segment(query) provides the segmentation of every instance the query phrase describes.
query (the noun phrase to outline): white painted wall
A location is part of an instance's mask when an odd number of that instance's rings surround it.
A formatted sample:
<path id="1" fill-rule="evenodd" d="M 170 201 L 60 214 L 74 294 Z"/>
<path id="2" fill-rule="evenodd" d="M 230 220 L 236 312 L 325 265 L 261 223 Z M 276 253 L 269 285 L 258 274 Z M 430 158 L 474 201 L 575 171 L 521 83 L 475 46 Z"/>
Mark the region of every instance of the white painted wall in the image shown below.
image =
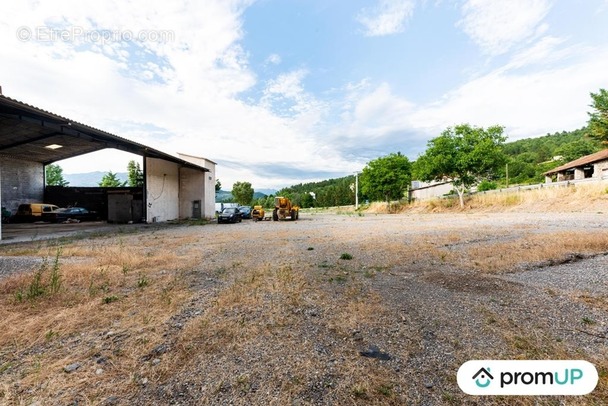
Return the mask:
<path id="1" fill-rule="evenodd" d="M 205 172 L 202 179 L 203 183 L 202 190 L 202 217 L 209 219 L 215 217 L 215 194 L 216 172 L 216 163 L 208 159 L 191 155 L 181 153 L 177 153 L 179 157 L 184 160 L 209 170 L 209 172 Z"/>
<path id="2" fill-rule="evenodd" d="M 180 207 L 179 218 L 191 218 L 193 215 L 193 201 L 200 201 L 201 209 L 201 217 L 205 218 L 202 212 L 204 205 L 204 190 L 205 172 L 190 168 L 182 167 L 180 170 Z"/>
<path id="3" fill-rule="evenodd" d="M 418 200 L 422 200 L 439 197 L 449 193 L 454 188 L 451 182 L 431 182 L 429 183 L 419 182 L 415 185 L 419 187 L 410 191 L 410 195 L 411 199 Z"/>
<path id="4" fill-rule="evenodd" d="M 146 222 L 161 222 L 178 219 L 180 214 L 179 207 L 179 164 L 160 159 L 146 157 L 146 175 L 146 189 L 147 211 Z"/>

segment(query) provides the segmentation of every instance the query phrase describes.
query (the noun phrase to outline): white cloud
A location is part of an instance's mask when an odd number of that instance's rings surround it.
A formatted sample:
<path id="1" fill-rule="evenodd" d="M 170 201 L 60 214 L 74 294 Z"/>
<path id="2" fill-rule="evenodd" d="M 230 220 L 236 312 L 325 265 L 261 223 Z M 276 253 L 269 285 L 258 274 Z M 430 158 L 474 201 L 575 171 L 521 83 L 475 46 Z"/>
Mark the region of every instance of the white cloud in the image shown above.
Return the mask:
<path id="1" fill-rule="evenodd" d="M 365 36 L 383 36 L 398 33 L 404 30 L 406 21 L 412 16 L 415 4 L 414 0 L 378 0 L 378 4 L 375 7 L 362 9 L 356 19 L 365 27 Z"/>
<path id="2" fill-rule="evenodd" d="M 514 49 L 504 65 L 447 91 L 443 98 L 426 105 L 416 105 L 394 84 L 383 79 L 361 78 L 323 93 L 313 93 L 306 84 L 317 71 L 315 66 L 284 71 L 262 84 L 248 62 L 248 49 L 243 49 L 242 13 L 249 1 L 206 0 L 203 5 L 182 1 L 127 2 L 116 0 L 86 4 L 76 1 L 46 2 L 24 1 L 8 3 L 0 18 L 0 34 L 5 40 L 0 50 L 0 77 L 5 95 L 170 153 L 183 152 L 219 161 L 218 176 L 226 187 L 245 179 L 258 188 L 274 187 L 318 179 L 324 172 L 342 176 L 362 167 L 368 160 L 398 150 L 406 153 L 423 148 L 428 138 L 437 135 L 448 126 L 464 122 L 484 126 L 503 123 L 512 137 L 527 137 L 579 127 L 585 123 L 589 92 L 605 86 L 605 74 L 608 70 L 608 50 L 587 48 L 553 36 L 538 34 L 549 3 L 540 1 L 528 3 L 534 17 L 516 21 L 512 33 L 492 33 L 490 28 L 476 22 L 489 14 L 489 21 L 499 21 L 489 3 L 468 1 L 462 26 L 482 46 Z M 114 41 L 90 43 L 85 37 L 74 41 L 19 41 L 15 32 L 20 27 L 78 27 L 88 32 L 104 29 L 135 32 L 155 31 L 173 33 L 168 41 Z M 383 35 L 402 30 L 413 9 L 413 2 L 380 1 L 375 9 L 366 10 L 368 35 Z M 63 168 L 67 173 L 103 170 L 123 171 L 129 158 L 108 150 L 97 158 L 81 159 L 76 166 Z M 241 100 L 244 91 L 262 92 L 260 99 Z M 281 55 L 271 54 L 265 63 L 282 66 Z M 510 2 L 501 2 L 504 8 L 511 10 Z"/>
<path id="3" fill-rule="evenodd" d="M 110 1 L 85 7 L 81 2 L 58 1 L 54 4 L 31 2 L 14 2 L 0 18 L 0 34 L 7 40 L 0 50 L 0 58 L 11 63 L 1 63 L 0 70 L 4 94 L 67 117 L 168 152 L 184 151 L 216 160 L 236 158 L 242 162 L 268 152 L 268 159 L 273 159 L 273 149 L 258 144 L 271 146 L 278 134 L 285 133 L 286 124 L 262 107 L 248 106 L 237 100 L 236 95 L 255 84 L 255 74 L 249 70 L 246 55 L 238 43 L 242 36 L 241 14 L 248 1 L 208 0 L 204 4 L 185 2 L 150 2 L 138 4 Z M 123 33 L 170 33 L 169 41 L 131 42 L 118 40 L 90 42 L 91 37 L 102 35 L 103 29 Z M 127 158 L 107 150 L 101 159 L 90 158 L 84 171 L 118 169 L 126 166 Z M 20 26 L 26 27 L 32 35 L 52 28 L 68 34 L 66 41 L 47 38 L 19 41 L 16 33 Z M 163 137 L 147 131 L 148 126 L 159 130 Z M 271 144 L 260 143 L 259 139 L 268 139 Z M 257 156 L 251 148 L 261 148 Z M 251 149 L 243 148 L 250 141 Z"/>
<path id="4" fill-rule="evenodd" d="M 382 83 L 370 92 L 360 97 L 357 102 L 354 108 L 351 124 L 351 136 L 359 136 L 363 134 L 372 138 L 385 135 L 403 129 L 408 123 L 408 115 L 412 110 L 414 105 L 406 100 L 393 94 L 388 83 Z"/>
<path id="5" fill-rule="evenodd" d="M 570 55 L 577 51 L 573 48 L 564 47 L 560 48 L 566 41 L 559 38 L 549 36 L 545 36 L 528 48 L 514 54 L 510 61 L 505 68 L 508 69 L 515 69 L 537 64 L 542 64 L 547 65 L 555 62 L 562 61 Z"/>
<path id="6" fill-rule="evenodd" d="M 548 27 L 543 21 L 551 7 L 551 2 L 547 0 L 509 0 L 505 1 L 487 0 L 467 0 L 463 5 L 462 9 L 463 17 L 458 24 L 468 36 L 486 52 L 491 55 L 498 55 L 506 53 L 518 44 L 544 33 Z"/>
<path id="7" fill-rule="evenodd" d="M 282 59 L 280 55 L 276 54 L 270 54 L 266 60 L 266 63 L 269 63 L 275 65 L 279 65 L 282 61 Z"/>
<path id="8" fill-rule="evenodd" d="M 302 98 L 304 91 L 302 81 L 308 73 L 305 69 L 299 69 L 291 72 L 279 75 L 276 79 L 270 80 L 264 92 L 266 98 L 278 96 L 296 100 Z"/>
<path id="9" fill-rule="evenodd" d="M 585 125 L 588 118 L 586 113 L 589 102 L 589 93 L 605 85 L 605 73 L 608 69 L 608 48 L 601 49 L 589 49 L 576 56 L 576 60 L 558 67 L 552 66 L 543 66 L 534 71 L 523 72 L 501 68 L 467 83 L 448 93 L 442 100 L 427 106 L 421 106 L 412 117 L 413 122 L 420 126 L 434 127 L 437 134 L 448 126 L 467 122 L 474 125 L 487 126 L 498 124 L 506 126 L 508 134 L 512 139 L 540 136 L 548 133 L 579 128 Z"/>

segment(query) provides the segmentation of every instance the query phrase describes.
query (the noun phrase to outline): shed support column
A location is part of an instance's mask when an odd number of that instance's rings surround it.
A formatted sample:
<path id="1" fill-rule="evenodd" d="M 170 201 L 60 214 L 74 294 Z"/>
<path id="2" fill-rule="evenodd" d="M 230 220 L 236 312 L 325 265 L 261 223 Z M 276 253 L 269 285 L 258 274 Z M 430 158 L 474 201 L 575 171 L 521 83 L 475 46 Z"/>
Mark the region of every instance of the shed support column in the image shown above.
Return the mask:
<path id="1" fill-rule="evenodd" d="M 2 201 L 1 197 L 2 183 L 2 170 L 0 166 L 0 202 Z M 0 241 L 2 238 L 2 229 L 1 212 L 0 215 Z M 0 89 L 0 95 L 1 93 L 1 87 Z M 1 211 L 1 207 L 0 209 Z"/>

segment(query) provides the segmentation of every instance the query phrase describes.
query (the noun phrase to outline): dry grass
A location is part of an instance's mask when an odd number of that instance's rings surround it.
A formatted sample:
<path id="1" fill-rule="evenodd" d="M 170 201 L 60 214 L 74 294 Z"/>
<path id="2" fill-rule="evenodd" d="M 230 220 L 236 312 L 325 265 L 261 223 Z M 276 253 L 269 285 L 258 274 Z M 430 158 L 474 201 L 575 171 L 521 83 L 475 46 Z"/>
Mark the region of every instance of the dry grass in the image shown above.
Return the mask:
<path id="1" fill-rule="evenodd" d="M 401 241 L 384 241 L 380 244 L 373 239 L 360 244 L 361 249 L 374 249 L 378 257 L 382 258 L 382 265 L 386 267 L 420 271 L 434 268 L 437 264 L 448 265 L 465 270 L 475 270 L 485 273 L 498 273 L 511 272 L 522 267 L 551 265 L 578 260 L 586 256 L 608 253 L 608 233 L 600 229 L 580 232 L 533 233 L 527 230 L 522 230 L 518 233 L 511 234 L 508 240 L 504 240 L 504 233 L 484 233 L 480 236 L 472 238 L 469 232 L 417 236 Z"/>
<path id="2" fill-rule="evenodd" d="M 599 182 L 597 183 L 581 184 L 559 187 L 548 187 L 540 189 L 502 192 L 493 192 L 473 194 L 465 199 L 465 210 L 519 211 L 538 212 L 555 211 L 571 211 L 606 210 L 608 206 L 608 182 Z M 444 199 L 433 199 L 414 202 L 406 211 L 419 211 L 438 212 L 461 211 L 457 198 L 448 198 Z"/>
<path id="3" fill-rule="evenodd" d="M 509 272 L 523 266 L 536 265 L 551 265 L 576 260 L 586 256 L 601 253 L 608 253 L 608 233 L 601 231 L 575 232 L 563 232 L 548 234 L 533 234 L 525 235 L 518 239 L 512 241 L 489 244 L 481 244 L 467 247 L 457 254 L 454 261 L 482 272 Z"/>
<path id="4" fill-rule="evenodd" d="M 96 404 L 111 395 L 127 396 L 142 386 L 142 382 L 159 383 L 171 378 L 177 371 L 192 369 L 225 357 L 227 352 L 254 351 L 260 340 L 288 350 L 280 356 L 286 361 L 291 355 L 314 353 L 315 336 L 303 342 L 297 332 L 305 330 L 310 323 L 310 312 L 327 312 L 326 306 L 335 299 L 317 285 L 332 287 L 327 277 L 288 265 L 245 268 L 236 262 L 229 268 L 215 271 L 225 282 L 225 286 L 186 326 L 174 343 L 175 350 L 163 357 L 162 366 L 154 367 L 140 361 L 165 341 L 166 323 L 194 296 L 183 271 L 195 267 L 194 261 L 179 261 L 174 248 L 196 243 L 195 239 L 187 238 L 153 251 L 149 250 L 150 242 L 147 238 L 114 241 L 76 242 L 61 248 L 62 255 L 59 259 L 62 287 L 59 293 L 51 295 L 47 292 L 35 298 L 17 298 L 17 293 L 27 291 L 33 280 L 33 274 L 21 274 L 4 279 L 0 285 L 0 348 L 0 359 L 10 358 L 8 354 L 20 354 L 20 361 L 12 360 L 0 366 L 10 381 L 20 380 L 20 388 L 0 385 L 0 399 L 12 404 L 18 404 L 30 399 L 26 390 L 35 391 L 38 399 L 77 399 L 81 402 Z M 326 314 L 321 328 L 345 340 L 351 338 L 352 332 L 374 321 L 383 310 L 380 299 L 356 280 L 364 277 L 351 272 L 346 283 L 340 285 L 341 293 L 335 306 Z M 342 378 L 335 382 L 328 376 L 325 389 L 339 390 L 346 400 L 364 399 L 373 403 L 393 397 L 390 379 L 384 371 L 373 366 L 362 369 L 356 358 L 349 360 L 333 373 Z M 294 359 L 293 377 L 276 376 L 269 381 L 278 383 L 276 390 L 284 402 L 304 392 L 311 383 L 304 379 L 310 372 L 323 370 L 326 366 L 318 361 Z M 267 376 L 266 364 L 235 376 L 233 370 L 221 367 L 214 370 L 212 377 L 220 391 L 225 384 L 242 397 L 249 392 L 250 382 Z M 76 361 L 84 371 L 76 381 L 60 370 Z M 50 246 L 28 251 L 28 255 L 50 256 L 58 247 Z M 42 287 L 48 288 L 48 271 L 42 275 Z M 97 359 L 105 359 L 109 364 L 96 365 Z M 224 367 L 232 362 L 226 358 Z"/>
<path id="5" fill-rule="evenodd" d="M 40 296 L 28 297 L 36 272 L 13 275 L 0 281 L 0 404 L 27 404 L 52 398 L 56 404 L 100 404 L 111 395 L 147 403 L 137 396 L 152 387 L 175 400 L 180 390 L 203 403 L 219 403 L 232 398 L 236 404 L 254 404 L 272 398 L 272 403 L 395 404 L 417 403 L 434 393 L 422 386 L 420 398 L 408 392 L 416 375 L 411 363 L 425 351 L 423 332 L 441 327 L 428 325 L 422 316 L 436 308 L 413 309 L 404 305 L 418 292 L 398 297 L 404 289 L 380 290 L 381 283 L 408 283 L 403 274 L 409 272 L 420 276 L 417 281 L 455 292 L 453 296 L 497 293 L 491 275 L 477 276 L 477 284 L 467 289 L 464 276 L 442 272 L 452 269 L 491 274 L 511 271 L 519 266 L 562 261 L 572 255 L 608 253 L 608 235 L 604 232 L 553 233 L 524 227 L 514 230 L 481 230 L 441 223 L 433 229 L 381 239 L 364 231 L 347 242 L 351 260 L 339 259 L 344 248 L 335 241 L 345 230 L 326 231 L 311 239 L 305 236 L 290 248 L 293 255 L 282 255 L 278 247 L 294 241 L 291 224 L 258 224 L 258 233 L 266 225 L 274 238 L 265 249 L 272 251 L 271 262 L 256 261 L 253 252 L 229 260 L 227 246 L 254 239 L 245 228 L 224 229 L 209 240 L 198 231 L 176 236 L 160 233 L 69 241 L 60 246 L 53 243 L 30 243 L 7 248 L 2 255 L 44 257 L 48 260 L 39 280 Z M 513 358 L 551 358 L 580 356 L 546 331 L 533 331 L 483 307 L 484 329 L 505 344 L 505 356 Z M 441 382 L 433 389 L 445 391 L 433 398 L 437 403 L 458 404 L 470 399 L 450 388 L 455 384 L 442 373 L 427 369 Z M 608 400 L 608 363 L 602 359 L 589 359 L 597 365 L 602 377 L 597 391 L 579 403 Z M 392 363 L 361 357 L 359 352 L 375 345 L 393 357 Z M 605 298 L 589 297 L 582 292 L 572 299 L 606 310 Z M 54 257 L 59 259 L 60 290 L 51 291 Z M 453 344 L 454 360 L 471 355 L 468 348 Z M 78 373 L 63 373 L 64 366 L 79 362 Z M 349 219 L 365 229 L 366 219 Z M 534 404 L 536 399 L 523 398 L 518 404 Z"/>
<path id="6" fill-rule="evenodd" d="M 175 365 L 186 365 L 186 370 L 200 364 L 217 363 L 223 368 L 214 369 L 209 379 L 219 384 L 210 390 L 212 396 L 219 391 L 233 391 L 237 397 L 248 398 L 253 383 L 265 377 L 264 390 L 275 392 L 274 400 L 276 404 L 287 404 L 317 384 L 306 378 L 328 369 L 326 364 L 310 356 L 325 347 L 343 346 L 339 353 L 349 354 L 343 362 L 329 373 L 320 376 L 319 391 L 334 390 L 340 393 L 340 403 L 364 399 L 373 403 L 383 403 L 394 396 L 391 390 L 390 374 L 375 365 L 362 366 L 358 358 L 353 358 L 353 333 L 378 321 L 378 316 L 386 311 L 378 295 L 371 292 L 358 280 L 362 277 L 351 274 L 340 288 L 340 295 L 332 299 L 327 279 L 306 269 L 295 269 L 290 266 L 272 267 L 267 265 L 260 269 L 245 269 L 238 267 L 230 272 L 232 283 L 218 294 L 209 308 L 190 324 L 178 340 L 179 354 L 174 361 Z M 279 368 L 274 372 L 266 363 L 241 369 L 228 354 L 259 351 L 260 337 L 269 348 L 275 348 L 274 359 L 266 361 L 271 365 L 278 362 L 290 365 L 290 376 L 282 376 Z M 320 329 L 321 335 L 314 334 Z"/>
<path id="7" fill-rule="evenodd" d="M 391 203 L 383 202 L 373 202 L 365 209 L 365 213 L 376 214 L 390 214 L 401 213 L 406 209 L 407 205 L 406 203 L 396 202 L 389 202 Z"/>
<path id="8" fill-rule="evenodd" d="M 12 359 L 11 354 L 20 354 L 20 359 L 7 362 L 14 367 L 23 388 L 38 388 L 40 398 L 51 398 L 60 393 L 68 394 L 81 393 L 82 399 L 95 403 L 97 396 L 113 386 L 131 385 L 131 371 L 135 370 L 140 358 L 153 343 L 161 341 L 161 333 L 158 329 L 192 294 L 184 283 L 181 270 L 192 266 L 179 260 L 174 252 L 160 248 L 152 252 L 145 252 L 146 242 L 135 238 L 115 243 L 101 240 L 78 242 L 62 247 L 58 262 L 60 289 L 54 294 L 51 290 L 51 272 L 48 266 L 41 273 L 39 295 L 30 298 L 27 294 L 34 281 L 34 274 L 17 274 L 1 281 L 0 292 L 0 359 Z M 65 366 L 75 362 L 87 365 L 86 378 L 75 381 L 66 374 L 57 373 Z M 91 360 L 102 353 L 114 366 L 108 374 L 96 375 Z M 25 397 L 13 388 L 0 389 L 0 399 L 12 404 L 21 403 Z M 48 258 L 51 263 L 59 248 L 52 245 L 39 247 L 27 254 Z M 88 387 L 87 379 L 94 379 L 100 389 Z M 7 375 L 13 368 L 5 367 Z"/>

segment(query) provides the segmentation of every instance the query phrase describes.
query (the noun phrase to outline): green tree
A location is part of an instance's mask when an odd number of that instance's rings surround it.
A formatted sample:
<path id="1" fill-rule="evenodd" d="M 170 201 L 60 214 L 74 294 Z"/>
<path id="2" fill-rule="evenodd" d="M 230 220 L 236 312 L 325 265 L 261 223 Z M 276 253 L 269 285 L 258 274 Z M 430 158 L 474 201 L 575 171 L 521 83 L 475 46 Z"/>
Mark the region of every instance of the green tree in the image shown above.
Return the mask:
<path id="1" fill-rule="evenodd" d="M 605 144 L 608 144 L 608 91 L 604 89 L 600 89 L 598 93 L 590 93 L 593 103 L 589 106 L 594 108 L 593 112 L 588 113 L 590 117 L 588 123 L 590 136 L 600 141 Z"/>
<path id="2" fill-rule="evenodd" d="M 449 181 L 453 183 L 460 200 L 460 206 L 464 208 L 464 192 L 476 184 L 485 179 L 491 180 L 496 170 L 504 164 L 506 158 L 502 150 L 502 145 L 506 138 L 503 134 L 503 126 L 493 126 L 485 130 L 479 127 L 472 127 L 466 123 L 455 127 L 446 129 L 440 136 L 429 141 L 427 151 L 416 160 L 415 173 L 422 181 Z"/>
<path id="3" fill-rule="evenodd" d="M 69 185 L 69 182 L 66 181 L 63 176 L 63 169 L 58 165 L 54 164 L 50 164 L 45 167 L 45 175 L 46 185 L 51 186 L 60 186 L 64 187 Z"/>
<path id="4" fill-rule="evenodd" d="M 509 185 L 520 184 L 528 182 L 528 183 L 535 179 L 540 172 L 536 163 L 529 163 L 522 160 L 516 159 L 511 159 L 508 163 L 509 181 Z M 506 178 L 506 173 L 502 175 Z"/>
<path id="5" fill-rule="evenodd" d="M 232 194 L 235 200 L 241 205 L 250 205 L 252 201 L 254 192 L 250 182 L 237 182 L 233 184 Z"/>
<path id="6" fill-rule="evenodd" d="M 119 178 L 118 180 L 117 174 L 112 172 L 113 171 L 110 171 L 104 175 L 102 179 L 98 184 L 101 187 L 120 187 L 125 186 L 127 182 L 121 182 Z"/>
<path id="7" fill-rule="evenodd" d="M 216 193 L 220 191 L 221 189 L 221 183 L 219 179 L 216 179 L 215 187 L 215 191 Z"/>
<path id="8" fill-rule="evenodd" d="M 132 187 L 142 187 L 144 183 L 143 171 L 142 171 L 139 163 L 133 160 L 129 161 L 127 166 L 128 174 L 128 185 Z"/>
<path id="9" fill-rule="evenodd" d="M 595 145 L 585 139 L 580 139 L 575 141 L 574 141 L 556 148 L 555 152 L 554 152 L 556 156 L 562 156 L 563 163 L 572 161 L 584 156 L 594 153 L 596 150 Z"/>
<path id="10" fill-rule="evenodd" d="M 313 207 L 314 205 L 314 200 L 313 195 L 312 195 L 309 193 L 303 193 L 301 198 L 300 205 L 302 207 L 306 208 Z"/>
<path id="11" fill-rule="evenodd" d="M 411 181 L 411 164 L 407 157 L 398 152 L 370 161 L 363 170 L 360 177 L 360 183 L 361 193 L 372 200 L 383 200 L 388 202 L 392 200 L 398 200 L 403 198 L 404 194 L 409 188 Z"/>
<path id="12" fill-rule="evenodd" d="M 275 196 L 271 194 L 272 195 L 268 195 L 267 197 L 260 201 L 260 204 L 265 208 L 274 208 L 274 200 Z"/>

